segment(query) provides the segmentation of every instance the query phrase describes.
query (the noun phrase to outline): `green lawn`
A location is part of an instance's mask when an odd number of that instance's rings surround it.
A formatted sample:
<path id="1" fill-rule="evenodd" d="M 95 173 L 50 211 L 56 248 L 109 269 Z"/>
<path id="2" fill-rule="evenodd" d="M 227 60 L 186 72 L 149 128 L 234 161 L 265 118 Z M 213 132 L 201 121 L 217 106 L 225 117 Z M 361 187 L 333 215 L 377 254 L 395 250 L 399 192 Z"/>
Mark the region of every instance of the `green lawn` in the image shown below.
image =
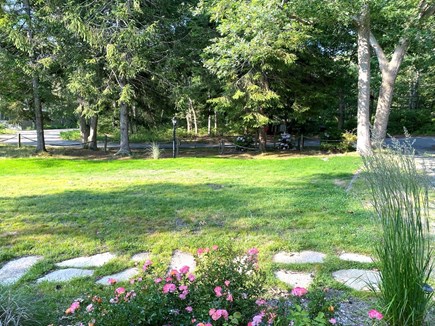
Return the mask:
<path id="1" fill-rule="evenodd" d="M 326 264 L 317 267 L 319 277 L 334 285 L 328 273 L 337 268 L 355 266 L 350 263 L 338 261 L 335 255 L 347 251 L 371 254 L 377 231 L 368 213 L 354 194 L 347 194 L 341 184 L 348 183 L 362 162 L 356 155 L 343 156 L 316 156 L 301 158 L 274 158 L 252 159 L 218 158 L 188 158 L 153 160 L 133 159 L 103 160 L 70 160 L 54 158 L 30 158 L 0 159 L 0 263 L 25 255 L 43 255 L 46 259 L 36 265 L 19 285 L 28 284 L 53 268 L 55 262 L 79 256 L 111 251 L 120 255 L 116 261 L 96 270 L 97 276 L 119 271 L 130 266 L 129 257 L 136 252 L 148 251 L 165 266 L 175 248 L 194 253 L 197 247 L 231 245 L 242 250 L 256 245 L 260 250 L 260 261 L 270 276 L 269 281 L 273 283 L 272 271 L 283 266 L 271 263 L 272 255 L 279 250 L 291 251 L 308 249 L 322 251 L 329 255 Z M 46 284 L 40 286 L 37 292 L 52 304 L 71 301 L 71 296 L 82 293 L 93 284 L 93 279 L 65 285 L 61 291 L 54 291 L 54 285 Z M 297 269 L 308 270 L 314 267 L 300 265 Z"/>

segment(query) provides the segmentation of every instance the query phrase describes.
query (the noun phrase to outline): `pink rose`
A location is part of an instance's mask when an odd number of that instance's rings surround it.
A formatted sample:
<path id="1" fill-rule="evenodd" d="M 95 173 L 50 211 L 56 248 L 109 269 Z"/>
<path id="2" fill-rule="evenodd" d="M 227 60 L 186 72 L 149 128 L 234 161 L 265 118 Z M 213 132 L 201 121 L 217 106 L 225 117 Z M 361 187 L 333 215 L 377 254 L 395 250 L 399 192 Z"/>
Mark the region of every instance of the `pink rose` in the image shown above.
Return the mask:
<path id="1" fill-rule="evenodd" d="M 171 283 L 168 283 L 163 286 L 163 293 L 171 293 L 175 292 L 176 288 L 176 285 Z"/>
<path id="2" fill-rule="evenodd" d="M 224 282 L 225 286 L 229 287 L 230 283 L 230 281 L 229 280 L 225 280 Z"/>
<path id="3" fill-rule="evenodd" d="M 233 302 L 233 297 L 231 293 L 228 293 L 226 300 L 232 302 Z"/>
<path id="4" fill-rule="evenodd" d="M 188 306 L 184 309 L 188 312 L 191 313 L 193 310 L 194 309 L 190 306 Z"/>
<path id="5" fill-rule="evenodd" d="M 213 245 L 212 248 L 212 249 L 216 251 L 217 249 L 218 251 L 218 246 L 217 245 Z"/>
<path id="6" fill-rule="evenodd" d="M 214 291 L 216 295 L 216 297 L 221 297 L 222 295 L 222 288 L 220 286 L 216 286 L 218 287 L 215 287 Z"/>
<path id="7" fill-rule="evenodd" d="M 183 274 L 187 274 L 189 272 L 190 268 L 189 266 L 184 266 L 180 269 L 180 273 Z"/>
<path id="8" fill-rule="evenodd" d="M 253 247 L 254 248 L 249 249 L 247 253 L 249 254 L 247 255 L 256 255 L 260 252 L 259 251 L 257 248 Z"/>
<path id="9" fill-rule="evenodd" d="M 302 287 L 296 287 L 292 289 L 291 294 L 291 295 L 295 296 L 300 297 L 304 295 L 309 292 L 304 288 Z"/>
<path id="10" fill-rule="evenodd" d="M 118 296 L 119 295 L 125 293 L 125 288 L 121 287 L 120 287 L 116 289 L 115 292 Z"/>
<path id="11" fill-rule="evenodd" d="M 194 282 L 196 278 L 194 274 L 191 273 L 186 277 L 190 280 L 188 281 Z"/>
<path id="12" fill-rule="evenodd" d="M 157 278 L 153 281 L 157 284 L 161 282 L 162 282 L 162 278 L 159 277 Z"/>
<path id="13" fill-rule="evenodd" d="M 91 304 L 90 304 L 86 307 L 86 311 L 88 312 L 92 312 L 94 309 L 92 302 Z"/>
<path id="14" fill-rule="evenodd" d="M 337 322 L 335 318 L 331 318 L 330 320 L 329 318 L 329 323 L 332 324 L 336 324 Z"/>
<path id="15" fill-rule="evenodd" d="M 109 278 L 108 281 L 109 284 L 112 285 L 118 282 L 117 281 L 117 280 L 113 278 Z"/>
<path id="16" fill-rule="evenodd" d="M 383 319 L 383 315 L 378 311 L 374 309 L 373 309 L 368 312 L 368 314 L 369 318 L 374 319 L 382 320 Z"/>

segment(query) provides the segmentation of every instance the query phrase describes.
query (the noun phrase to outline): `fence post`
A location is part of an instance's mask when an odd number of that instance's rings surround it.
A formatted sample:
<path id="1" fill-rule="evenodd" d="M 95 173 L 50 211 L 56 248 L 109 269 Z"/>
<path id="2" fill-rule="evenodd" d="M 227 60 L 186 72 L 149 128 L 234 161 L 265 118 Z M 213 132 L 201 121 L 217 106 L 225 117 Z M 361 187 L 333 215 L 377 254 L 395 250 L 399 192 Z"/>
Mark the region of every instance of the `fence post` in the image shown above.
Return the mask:
<path id="1" fill-rule="evenodd" d="M 21 133 L 18 133 L 18 148 L 21 148 Z"/>
<path id="2" fill-rule="evenodd" d="M 108 140 L 107 133 L 104 138 L 104 151 L 106 154 L 107 150 L 107 142 Z"/>

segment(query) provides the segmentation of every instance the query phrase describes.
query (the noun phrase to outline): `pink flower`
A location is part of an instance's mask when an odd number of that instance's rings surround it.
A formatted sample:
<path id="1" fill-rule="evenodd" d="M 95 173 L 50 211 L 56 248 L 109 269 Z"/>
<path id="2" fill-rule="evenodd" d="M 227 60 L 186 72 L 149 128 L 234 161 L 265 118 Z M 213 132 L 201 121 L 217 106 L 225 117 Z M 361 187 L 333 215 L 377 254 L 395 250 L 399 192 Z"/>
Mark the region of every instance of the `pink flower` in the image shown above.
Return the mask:
<path id="1" fill-rule="evenodd" d="M 330 320 L 329 318 L 329 323 L 332 324 L 336 324 L 337 322 L 335 318 L 331 318 Z"/>
<path id="2" fill-rule="evenodd" d="M 143 267 L 143 271 L 146 271 L 149 266 L 152 265 L 152 261 L 151 260 L 147 260 L 144 264 Z"/>
<path id="3" fill-rule="evenodd" d="M 170 276 L 175 276 L 178 281 L 182 280 L 181 279 L 181 274 L 175 269 L 174 269 L 170 271 Z"/>
<path id="4" fill-rule="evenodd" d="M 229 280 L 225 280 L 224 283 L 228 288 L 230 284 L 230 281 Z"/>
<path id="5" fill-rule="evenodd" d="M 218 251 L 218 246 L 217 245 L 213 245 L 212 248 L 212 249 L 216 251 L 217 249 Z"/>
<path id="6" fill-rule="evenodd" d="M 171 283 L 168 283 L 163 286 L 163 293 L 173 293 L 176 289 L 176 285 Z"/>
<path id="7" fill-rule="evenodd" d="M 374 309 L 373 309 L 368 312 L 368 314 L 369 318 L 374 319 L 382 320 L 383 319 L 383 315 L 378 311 Z"/>
<path id="8" fill-rule="evenodd" d="M 115 292 L 118 296 L 119 295 L 125 293 L 125 288 L 121 287 L 120 287 L 116 289 Z"/>
<path id="9" fill-rule="evenodd" d="M 130 279 L 129 283 L 132 284 L 136 283 L 135 282 L 135 279 Z"/>
<path id="10" fill-rule="evenodd" d="M 257 299 L 255 303 L 259 306 L 264 305 L 266 305 L 266 301 L 263 299 Z"/>
<path id="11" fill-rule="evenodd" d="M 92 312 L 94 309 L 92 302 L 91 304 L 90 304 L 86 307 L 86 311 L 88 312 Z"/>
<path id="12" fill-rule="evenodd" d="M 249 249 L 247 253 L 249 254 L 247 255 L 256 255 L 260 252 L 259 251 L 257 248 L 253 247 L 254 248 Z"/>
<path id="13" fill-rule="evenodd" d="M 216 309 L 215 308 L 211 308 L 209 311 L 209 315 L 212 316 L 216 311 Z"/>
<path id="14" fill-rule="evenodd" d="M 188 277 L 189 281 L 194 282 L 196 278 L 194 274 L 190 273 L 189 275 L 188 273 L 187 279 Z"/>
<path id="15" fill-rule="evenodd" d="M 180 269 L 180 273 L 183 274 L 187 274 L 189 272 L 190 268 L 189 266 L 184 266 Z"/>
<path id="16" fill-rule="evenodd" d="M 216 295 L 216 297 L 221 297 L 222 295 L 222 288 L 220 286 L 216 286 L 218 287 L 215 287 L 214 291 Z"/>
<path id="17" fill-rule="evenodd" d="M 228 293 L 226 300 L 232 302 L 233 302 L 233 297 L 231 293 Z"/>
<path id="18" fill-rule="evenodd" d="M 179 286 L 179 290 L 182 291 L 184 291 L 188 289 L 188 286 L 184 285 L 180 285 L 182 286 Z"/>
<path id="19" fill-rule="evenodd" d="M 302 287 L 295 287 L 293 290 L 292 288 L 291 295 L 295 296 L 300 297 L 304 295 L 309 292 L 304 288 Z"/>
<path id="20" fill-rule="evenodd" d="M 112 285 L 118 282 L 117 281 L 117 280 L 113 278 L 109 278 L 108 281 L 109 284 Z"/>
<path id="21" fill-rule="evenodd" d="M 193 310 L 194 309 L 190 306 L 188 306 L 184 309 L 188 312 L 191 313 Z"/>
<path id="22" fill-rule="evenodd" d="M 72 315 L 78 308 L 79 310 L 80 304 L 80 302 L 76 301 L 74 301 L 66 311 L 66 315 L 67 314 L 71 313 Z"/>
<path id="23" fill-rule="evenodd" d="M 260 325 L 265 314 L 266 313 L 262 312 L 258 315 L 254 316 L 252 322 L 252 326 L 258 326 Z"/>
<path id="24" fill-rule="evenodd" d="M 162 278 L 159 277 L 157 278 L 153 281 L 157 284 L 161 282 L 162 282 Z"/>
<path id="25" fill-rule="evenodd" d="M 204 253 L 204 249 L 202 248 L 198 248 L 197 253 L 197 255 L 202 255 Z"/>
<path id="26" fill-rule="evenodd" d="M 180 294 L 179 297 L 181 300 L 185 300 L 188 293 L 183 292 L 183 293 Z"/>

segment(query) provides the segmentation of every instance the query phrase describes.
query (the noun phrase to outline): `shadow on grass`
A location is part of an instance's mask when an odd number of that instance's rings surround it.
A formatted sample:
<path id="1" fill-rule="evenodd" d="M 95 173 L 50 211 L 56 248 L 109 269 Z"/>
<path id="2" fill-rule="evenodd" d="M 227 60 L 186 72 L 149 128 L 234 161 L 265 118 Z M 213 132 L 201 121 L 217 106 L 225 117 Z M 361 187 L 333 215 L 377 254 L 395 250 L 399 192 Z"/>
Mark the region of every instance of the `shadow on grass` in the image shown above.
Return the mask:
<path id="1" fill-rule="evenodd" d="M 3 216 L 3 224 L 11 228 L 0 231 L 0 244 L 5 250 L 1 261 L 12 255 L 35 253 L 56 257 L 66 257 L 103 250 L 130 252 L 148 250 L 167 251 L 182 247 L 192 248 L 213 244 L 254 242 L 259 246 L 263 243 L 269 243 L 271 250 L 286 247 L 332 250 L 354 244 L 363 248 L 370 246 L 371 228 L 367 213 L 339 187 L 332 184 L 335 178 L 350 180 L 351 174 L 316 174 L 289 184 L 273 182 L 255 187 L 229 183 L 200 183 L 193 185 L 182 185 L 175 183 L 160 183 L 130 186 L 116 191 L 90 190 L 66 191 L 62 193 L 36 196 L 24 196 L 16 198 L 0 197 L 3 208 L 0 212 Z"/>

